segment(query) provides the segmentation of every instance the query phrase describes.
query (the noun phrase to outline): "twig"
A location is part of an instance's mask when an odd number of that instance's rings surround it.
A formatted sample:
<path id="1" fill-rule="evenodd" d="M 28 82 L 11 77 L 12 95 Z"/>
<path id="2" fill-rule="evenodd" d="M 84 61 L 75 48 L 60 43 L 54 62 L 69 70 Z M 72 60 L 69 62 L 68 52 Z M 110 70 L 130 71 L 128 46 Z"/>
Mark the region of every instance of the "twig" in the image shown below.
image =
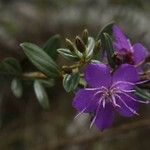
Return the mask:
<path id="1" fill-rule="evenodd" d="M 74 145 L 79 145 L 81 144 L 90 142 L 95 141 L 99 139 L 102 139 L 105 135 L 105 137 L 108 136 L 106 137 L 110 136 L 108 137 L 115 135 L 115 137 L 117 133 L 121 133 L 126 132 L 130 130 L 136 129 L 148 126 L 150 127 L 150 119 L 144 119 L 146 120 L 141 120 L 131 123 L 126 124 L 124 125 L 120 125 L 122 126 L 112 128 L 107 131 L 101 133 L 101 132 L 94 133 L 90 134 L 89 133 L 84 135 L 79 136 L 70 138 L 68 139 L 58 141 L 60 142 L 56 142 L 52 144 L 51 145 L 51 149 L 57 149 L 67 146 L 72 145 L 76 144 Z"/>
<path id="2" fill-rule="evenodd" d="M 43 79 L 47 78 L 47 76 L 41 72 L 32 72 L 28 73 L 24 73 L 22 74 L 22 78 L 27 80 L 28 79 L 35 79 L 33 78 Z"/>

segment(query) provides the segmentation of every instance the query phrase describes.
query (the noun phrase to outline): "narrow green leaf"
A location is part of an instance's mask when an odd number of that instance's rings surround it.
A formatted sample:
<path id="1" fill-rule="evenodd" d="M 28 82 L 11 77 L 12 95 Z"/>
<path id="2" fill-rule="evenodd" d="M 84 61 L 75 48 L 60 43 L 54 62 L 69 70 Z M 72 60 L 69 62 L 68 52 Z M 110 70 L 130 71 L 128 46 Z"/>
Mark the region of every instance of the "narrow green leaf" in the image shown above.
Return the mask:
<path id="1" fill-rule="evenodd" d="M 106 24 L 100 31 L 97 37 L 97 40 L 101 39 L 103 37 L 103 33 L 109 33 L 107 34 L 112 35 L 112 28 L 114 24 L 114 22 L 109 22 L 111 23 Z"/>
<path id="2" fill-rule="evenodd" d="M 45 87 L 48 87 L 49 88 L 54 86 L 55 84 L 55 80 L 53 79 L 44 80 L 40 79 L 41 80 L 37 80 Z"/>
<path id="3" fill-rule="evenodd" d="M 107 59 L 109 64 L 113 69 L 115 67 L 115 63 L 113 58 L 114 54 L 113 46 L 111 36 L 110 38 L 109 34 L 105 33 L 103 34 L 104 36 L 104 41 L 101 42 L 104 42 L 105 46 L 104 44 L 104 50 L 105 48 L 107 55 Z"/>
<path id="4" fill-rule="evenodd" d="M 144 100 L 150 100 L 150 91 L 146 90 L 136 87 L 135 89 L 135 91 L 136 89 L 135 94 Z"/>
<path id="5" fill-rule="evenodd" d="M 76 89 L 78 85 L 80 78 L 80 77 L 79 73 L 74 73 L 76 74 L 66 74 L 64 77 L 63 81 L 63 85 L 64 89 L 68 92 L 70 92 Z"/>
<path id="6" fill-rule="evenodd" d="M 95 42 L 94 38 L 90 37 L 88 39 L 87 45 L 86 54 L 87 58 L 91 56 L 93 53 L 93 51 L 95 46 Z"/>
<path id="7" fill-rule="evenodd" d="M 23 88 L 21 80 L 17 78 L 14 78 L 11 83 L 11 89 L 14 95 L 18 98 L 20 98 L 22 96 L 23 92 Z"/>
<path id="8" fill-rule="evenodd" d="M 97 55 L 96 59 L 97 58 L 99 61 L 99 58 L 102 59 L 104 55 L 105 51 L 105 43 L 103 43 L 104 39 L 104 38 L 103 34 L 106 33 L 108 33 L 111 37 L 112 33 L 112 28 L 114 24 L 114 22 L 109 22 L 111 23 L 106 24 L 100 31 L 97 37 L 97 40 L 101 40 L 102 41 L 101 45 L 101 49 Z"/>
<path id="9" fill-rule="evenodd" d="M 49 107 L 49 101 L 48 96 L 42 84 L 37 80 L 35 80 L 34 85 L 34 90 L 39 103 L 44 109 L 48 109 Z"/>
<path id="10" fill-rule="evenodd" d="M 69 49 L 71 53 L 77 56 L 77 57 L 82 58 L 83 54 L 80 52 L 72 41 L 68 39 L 66 39 L 67 50 L 68 49 Z"/>
<path id="11" fill-rule="evenodd" d="M 87 29 L 84 29 L 83 33 L 82 31 L 82 39 L 85 44 L 87 44 L 88 40 L 89 34 Z"/>
<path id="12" fill-rule="evenodd" d="M 20 65 L 18 61 L 14 58 L 8 57 L 10 58 L 6 58 L 2 63 L 1 61 L 0 68 L 0 72 L 3 73 L 15 75 L 19 75 L 20 74 L 22 70 Z"/>
<path id="13" fill-rule="evenodd" d="M 58 56 L 58 54 L 57 49 L 60 48 L 61 44 L 61 40 L 59 35 L 55 35 L 51 37 L 45 44 L 43 48 L 44 51 L 50 56 L 51 56 L 52 59 L 56 60 Z"/>
<path id="14" fill-rule="evenodd" d="M 23 43 L 19 45 L 23 48 L 24 52 L 28 58 L 37 68 L 48 76 L 50 77 L 54 77 L 58 76 L 59 73 L 57 64 L 56 64 L 50 56 L 42 49 L 36 45 L 31 43 L 26 43 L 28 42 L 24 43 Z"/>
<path id="15" fill-rule="evenodd" d="M 61 48 L 57 50 L 59 54 L 65 58 L 66 59 L 72 61 L 78 61 L 79 59 L 79 57 L 71 52 L 69 49 L 65 49 Z"/>
<path id="16" fill-rule="evenodd" d="M 78 36 L 76 36 L 75 41 L 76 47 L 79 52 L 84 53 L 86 50 L 85 44 L 82 39 Z"/>

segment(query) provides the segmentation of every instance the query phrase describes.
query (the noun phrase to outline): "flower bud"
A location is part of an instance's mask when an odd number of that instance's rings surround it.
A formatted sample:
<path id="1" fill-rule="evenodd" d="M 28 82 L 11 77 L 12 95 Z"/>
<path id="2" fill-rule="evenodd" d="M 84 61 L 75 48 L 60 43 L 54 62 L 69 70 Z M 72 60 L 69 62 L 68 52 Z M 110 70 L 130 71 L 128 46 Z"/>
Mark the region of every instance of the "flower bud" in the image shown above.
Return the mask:
<path id="1" fill-rule="evenodd" d="M 101 44 L 101 40 L 98 40 L 95 44 L 94 48 L 94 52 L 96 52 L 100 50 Z"/>
<path id="2" fill-rule="evenodd" d="M 65 74 L 68 73 L 66 74 L 71 74 L 72 73 L 72 69 L 66 66 L 63 66 L 62 69 Z"/>
<path id="3" fill-rule="evenodd" d="M 85 29 L 82 34 L 82 39 L 85 44 L 89 43 L 88 42 L 88 38 L 89 34 L 87 29 Z"/>
<path id="4" fill-rule="evenodd" d="M 67 47 L 71 52 L 75 52 L 76 50 L 76 49 L 73 43 L 68 39 L 66 39 L 66 43 Z"/>
<path id="5" fill-rule="evenodd" d="M 82 53 L 86 51 L 86 48 L 84 43 L 80 37 L 78 36 L 77 35 L 75 41 L 77 49 Z"/>

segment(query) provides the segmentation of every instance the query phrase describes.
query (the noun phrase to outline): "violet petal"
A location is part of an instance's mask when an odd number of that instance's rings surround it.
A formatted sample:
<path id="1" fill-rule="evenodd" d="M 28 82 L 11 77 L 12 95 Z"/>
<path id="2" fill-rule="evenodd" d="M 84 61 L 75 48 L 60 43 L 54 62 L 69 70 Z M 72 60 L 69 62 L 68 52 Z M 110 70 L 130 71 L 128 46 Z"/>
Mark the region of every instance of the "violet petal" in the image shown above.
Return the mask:
<path id="1" fill-rule="evenodd" d="M 77 111 L 83 111 L 85 109 L 84 113 L 85 112 L 95 112 L 96 108 L 96 103 L 97 97 L 93 97 L 95 93 L 95 91 L 88 91 L 84 89 L 80 89 L 76 94 L 73 100 L 72 105 Z"/>
<path id="2" fill-rule="evenodd" d="M 137 43 L 133 45 L 133 58 L 135 65 L 137 65 L 144 61 L 145 59 L 148 55 L 148 53 L 146 49 L 142 44 L 138 43 Z"/>
<path id="3" fill-rule="evenodd" d="M 120 49 L 118 50 L 125 49 L 129 50 L 130 48 L 130 46 L 128 40 L 121 30 L 117 25 L 114 25 L 113 28 L 113 35 L 115 39 L 115 41 Z"/>
<path id="4" fill-rule="evenodd" d="M 120 94 L 121 99 L 117 98 L 116 97 L 117 104 L 121 106 L 120 109 L 118 106 L 116 109 L 119 113 L 121 115 L 125 117 L 131 117 L 135 115 L 135 114 L 138 109 L 139 103 L 134 101 L 130 98 L 124 95 L 125 94 Z M 128 93 L 129 96 L 135 98 L 136 100 L 135 96 L 134 96 L 130 94 L 130 96 Z M 127 106 L 131 108 L 132 109 L 127 108 Z M 122 102 L 123 101 L 124 101 L 124 103 Z M 134 111 L 136 112 L 132 112 L 133 111 Z M 122 101 L 121 100 L 122 99 Z"/>
<path id="5" fill-rule="evenodd" d="M 114 113 L 112 104 L 111 103 L 107 103 L 105 106 L 105 107 L 104 109 L 102 105 L 100 106 L 98 114 L 96 118 L 95 123 L 96 127 L 100 129 L 102 131 L 107 128 L 111 127 L 113 122 L 114 117 Z"/>
<path id="6" fill-rule="evenodd" d="M 131 65 L 128 64 L 124 64 L 122 65 L 114 72 L 113 77 L 113 84 L 116 84 L 117 82 L 121 84 L 118 84 L 118 88 L 119 87 L 122 89 L 131 89 L 134 85 L 139 79 L 139 76 L 137 71 L 135 67 Z"/>
<path id="7" fill-rule="evenodd" d="M 102 64 L 94 63 L 96 64 L 89 64 L 86 69 L 85 72 L 85 79 L 91 88 L 92 87 L 100 87 L 104 86 L 106 87 L 110 86 L 111 82 L 111 76 L 110 71 L 108 67 L 106 65 Z"/>

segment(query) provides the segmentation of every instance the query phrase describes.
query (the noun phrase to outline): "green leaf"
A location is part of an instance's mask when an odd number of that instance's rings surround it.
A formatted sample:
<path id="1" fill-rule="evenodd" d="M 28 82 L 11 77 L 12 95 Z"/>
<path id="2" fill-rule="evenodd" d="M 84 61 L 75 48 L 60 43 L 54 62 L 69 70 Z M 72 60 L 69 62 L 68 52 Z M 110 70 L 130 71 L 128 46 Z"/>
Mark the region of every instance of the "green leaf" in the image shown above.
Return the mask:
<path id="1" fill-rule="evenodd" d="M 6 58 L 0 65 L 0 72 L 2 73 L 14 75 L 19 75 L 20 74 L 22 70 L 20 65 L 18 61 L 14 58 L 8 57 L 10 58 Z"/>
<path id="2" fill-rule="evenodd" d="M 106 24 L 100 31 L 98 35 L 97 40 L 101 39 L 103 37 L 103 33 L 109 33 L 107 34 L 112 35 L 112 28 L 114 24 L 114 22 L 113 22 Z"/>
<path id="3" fill-rule="evenodd" d="M 71 52 L 69 49 L 65 49 L 61 48 L 57 50 L 59 54 L 65 58 L 65 59 L 73 61 L 78 61 L 79 59 L 79 57 Z"/>
<path id="4" fill-rule="evenodd" d="M 78 85 L 80 78 L 80 77 L 79 73 L 74 73 L 76 74 L 66 74 L 64 77 L 63 81 L 63 85 L 64 89 L 68 92 L 70 92 L 76 89 Z"/>
<path id="5" fill-rule="evenodd" d="M 97 40 L 101 39 L 100 40 L 102 41 L 101 46 L 101 52 L 100 50 L 99 54 L 97 54 L 99 60 L 100 56 L 102 58 L 104 54 L 105 50 L 105 43 L 103 43 L 104 39 L 104 38 L 103 34 L 106 33 L 108 33 L 111 37 L 112 33 L 112 28 L 114 24 L 114 22 L 111 22 L 109 23 L 101 29 L 97 37 Z"/>
<path id="6" fill-rule="evenodd" d="M 49 101 L 48 96 L 43 86 L 40 82 L 41 81 L 35 80 L 34 83 L 34 90 L 39 103 L 44 109 L 48 109 L 49 107 Z"/>
<path id="7" fill-rule="evenodd" d="M 87 85 L 87 83 L 84 78 L 80 78 L 79 83 L 79 87 L 83 87 L 82 88 L 84 87 L 84 89 Z"/>
<path id="8" fill-rule="evenodd" d="M 23 88 L 21 80 L 17 78 L 14 78 L 11 83 L 11 89 L 14 95 L 18 98 L 20 98 L 22 96 L 23 92 Z"/>
<path id="9" fill-rule="evenodd" d="M 45 87 L 48 87 L 49 88 L 54 86 L 55 84 L 55 80 L 53 79 L 44 80 L 40 79 L 41 80 L 37 80 Z"/>
<path id="10" fill-rule="evenodd" d="M 20 44 L 20 45 L 23 49 L 25 54 L 26 54 L 28 58 L 37 68 L 48 76 L 50 77 L 54 77 L 58 76 L 59 73 L 57 64 L 56 64 L 50 56 L 42 49 L 36 45 L 31 43 L 26 43 L 28 42 L 24 43 Z"/>
<path id="11" fill-rule="evenodd" d="M 59 35 L 55 35 L 51 37 L 45 44 L 43 48 L 44 51 L 50 56 L 51 56 L 52 59 L 56 60 L 58 56 L 58 54 L 57 49 L 60 48 L 61 44 L 60 36 Z"/>
<path id="12" fill-rule="evenodd" d="M 104 35 L 104 41 L 101 42 L 104 42 L 105 46 L 104 44 L 105 47 L 103 48 L 105 49 L 107 54 L 107 58 L 109 65 L 113 68 L 115 68 L 114 55 L 114 53 L 112 41 L 111 36 L 110 38 L 109 34 L 106 33 L 102 34 Z"/>
<path id="13" fill-rule="evenodd" d="M 87 45 L 86 54 L 87 58 L 91 56 L 93 53 L 94 48 L 95 46 L 95 42 L 94 38 L 90 37 L 89 36 Z"/>
<path id="14" fill-rule="evenodd" d="M 135 93 L 136 95 L 145 100 L 150 100 L 150 91 L 146 90 L 136 87 L 135 90 L 136 90 Z"/>

